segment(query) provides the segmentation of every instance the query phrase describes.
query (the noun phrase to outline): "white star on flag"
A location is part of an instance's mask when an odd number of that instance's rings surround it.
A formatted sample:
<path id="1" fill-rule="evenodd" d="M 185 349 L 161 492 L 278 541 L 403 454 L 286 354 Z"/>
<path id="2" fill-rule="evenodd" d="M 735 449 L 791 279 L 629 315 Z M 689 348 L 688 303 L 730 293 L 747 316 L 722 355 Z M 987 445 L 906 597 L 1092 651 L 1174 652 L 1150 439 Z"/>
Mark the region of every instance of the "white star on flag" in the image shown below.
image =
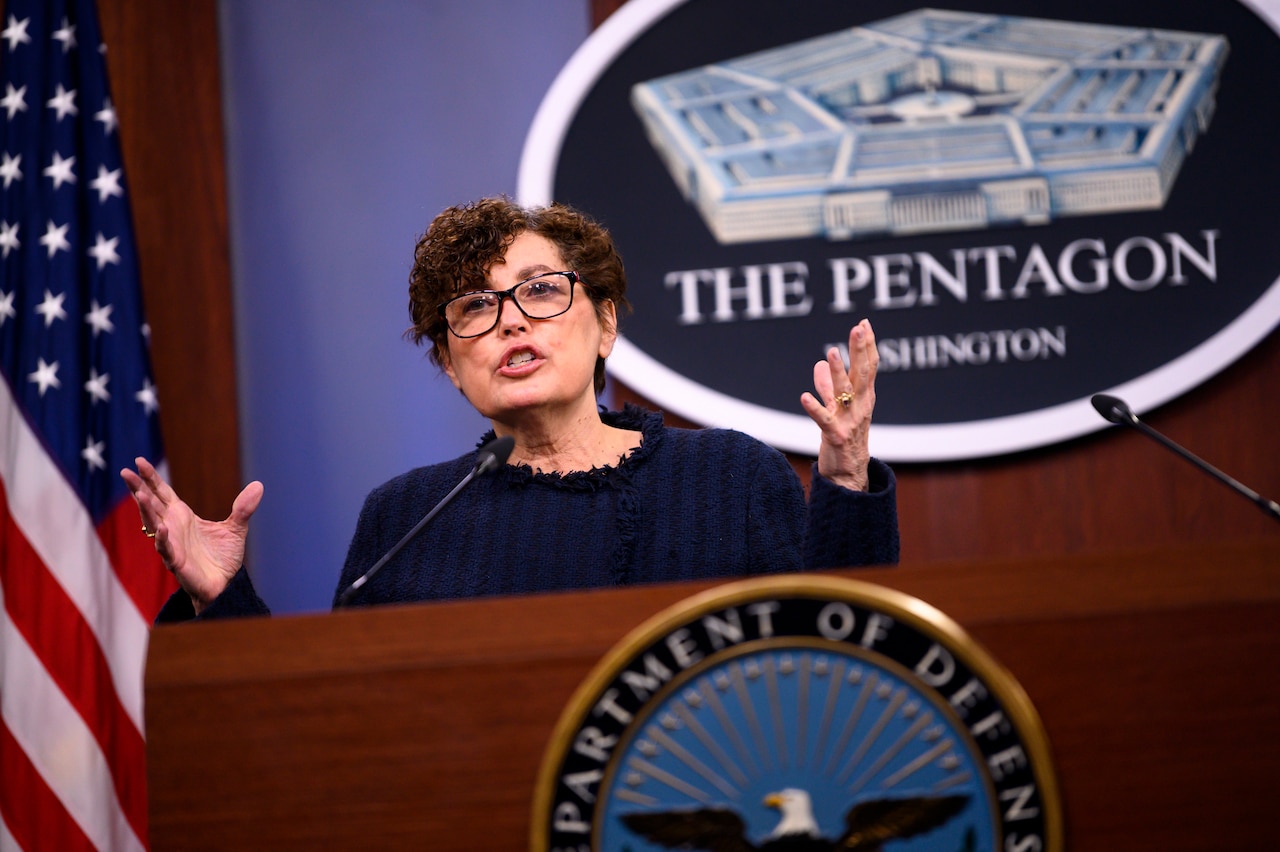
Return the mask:
<path id="1" fill-rule="evenodd" d="M 16 317 L 16 311 L 14 307 L 14 302 L 17 291 L 11 291 L 7 293 L 0 294 L 0 327 L 2 327 L 7 319 Z"/>
<path id="2" fill-rule="evenodd" d="M 28 376 L 29 380 L 37 384 L 39 394 L 42 398 L 50 386 L 56 389 L 61 387 L 60 381 L 57 377 L 57 372 L 59 368 L 59 362 L 55 361 L 49 365 L 41 356 L 38 360 L 37 370 Z"/>
<path id="3" fill-rule="evenodd" d="M 8 152 L 3 152 L 3 163 L 0 163 L 0 177 L 3 177 L 4 184 L 4 188 L 8 189 L 11 183 L 16 180 L 21 180 L 23 176 L 20 166 L 22 155 L 20 154 L 15 157 L 11 156 Z"/>
<path id="4" fill-rule="evenodd" d="M 58 250 L 70 251 L 70 245 L 65 236 L 70 225 L 55 226 L 52 220 L 49 220 L 47 230 L 40 240 L 41 245 L 47 246 L 48 257 L 52 258 Z"/>
<path id="5" fill-rule="evenodd" d="M 158 410 L 158 400 L 155 387 L 149 379 L 144 379 L 144 387 L 134 395 L 134 398 L 143 405 L 145 413 L 149 415 Z"/>
<path id="6" fill-rule="evenodd" d="M 101 469 L 106 469 L 106 462 L 103 456 L 105 449 L 105 442 L 95 442 L 90 435 L 87 439 L 85 448 L 81 452 L 81 456 L 87 463 L 90 470 Z"/>
<path id="7" fill-rule="evenodd" d="M 109 317 L 114 307 L 110 304 L 103 306 L 99 305 L 96 299 L 91 302 L 91 309 L 85 316 L 85 320 L 92 328 L 95 339 L 101 331 L 109 333 L 114 332 L 114 325 Z"/>
<path id="8" fill-rule="evenodd" d="M 51 164 L 42 173 L 54 180 L 54 190 L 60 189 L 63 183 L 76 184 L 76 178 L 73 169 L 76 160 L 74 156 L 64 159 L 59 152 L 53 151 Z"/>
<path id="9" fill-rule="evenodd" d="M 17 234 L 21 223 L 12 223 L 4 222 L 0 224 L 0 250 L 3 258 L 7 258 L 12 250 L 20 248 L 21 244 L 17 236 Z"/>
<path id="10" fill-rule="evenodd" d="M 104 126 L 104 131 L 106 135 L 110 136 L 118 125 L 118 120 L 110 98 L 106 98 L 103 109 L 94 114 L 94 119 L 101 122 Z"/>
<path id="11" fill-rule="evenodd" d="M 17 112 L 22 111 L 26 111 L 27 107 L 25 100 L 25 96 L 27 88 L 24 84 L 21 88 L 15 90 L 11 83 L 6 83 L 6 94 L 0 101 L 0 107 L 6 108 L 8 120 L 12 120 Z"/>
<path id="12" fill-rule="evenodd" d="M 68 19 L 64 16 L 62 20 L 62 27 L 54 32 L 51 37 L 55 40 L 61 42 L 64 54 L 76 46 L 75 31 L 75 26 L 69 24 Z"/>
<path id="13" fill-rule="evenodd" d="M 111 196 L 123 197 L 123 191 L 119 183 L 122 173 L 122 168 L 108 171 L 105 166 L 100 164 L 97 177 L 90 184 L 91 188 L 98 192 L 100 203 L 104 203 Z M 0 174 L 4 173 L 1 169 Z"/>
<path id="14" fill-rule="evenodd" d="M 103 269 L 108 264 L 119 264 L 120 257 L 115 249 L 120 239 L 113 237 L 108 241 L 100 231 L 96 237 L 95 244 L 86 252 L 97 261 L 97 270 Z"/>
<path id="15" fill-rule="evenodd" d="M 75 98 L 77 91 L 73 89 L 67 91 L 60 82 L 56 88 L 55 96 L 48 101 L 46 105 L 57 112 L 57 120 L 60 121 L 68 115 L 74 116 L 78 114 L 78 109 L 75 104 Z"/>
<path id="16" fill-rule="evenodd" d="M 110 379 L 109 374 L 99 374 L 95 367 L 90 367 L 90 379 L 85 383 L 84 388 L 89 394 L 93 403 L 110 401 L 110 394 L 106 386 Z"/>
<path id="17" fill-rule="evenodd" d="M 50 327 L 55 320 L 66 319 L 67 315 L 63 307 L 66 295 L 62 292 L 55 297 L 49 289 L 45 289 L 43 301 L 34 309 L 36 313 L 44 317 L 46 328 Z"/>
<path id="18" fill-rule="evenodd" d="M 30 22 L 30 17 L 19 21 L 11 14 L 8 18 L 8 26 L 0 33 L 0 37 L 9 42 L 8 48 L 11 53 L 20 43 L 30 43 L 31 39 L 26 30 Z"/>

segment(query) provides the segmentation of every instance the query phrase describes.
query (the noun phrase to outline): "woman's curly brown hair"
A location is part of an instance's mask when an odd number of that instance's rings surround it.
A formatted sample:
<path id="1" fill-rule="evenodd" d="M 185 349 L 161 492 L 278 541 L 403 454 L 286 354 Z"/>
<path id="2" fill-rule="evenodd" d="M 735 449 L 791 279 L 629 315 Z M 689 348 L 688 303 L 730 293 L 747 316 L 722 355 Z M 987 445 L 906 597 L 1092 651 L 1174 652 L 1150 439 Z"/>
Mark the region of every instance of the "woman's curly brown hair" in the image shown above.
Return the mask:
<path id="1" fill-rule="evenodd" d="M 590 296 L 602 325 L 609 320 L 603 306 L 612 301 L 619 314 L 630 307 L 625 297 L 626 281 L 622 261 L 607 230 L 592 219 L 566 205 L 555 203 L 545 207 L 525 208 L 502 196 L 451 207 L 440 213 L 417 242 L 409 284 L 409 309 L 413 325 L 405 335 L 419 346 L 430 340 L 430 360 L 442 367 L 448 351 L 448 328 L 437 307 L 462 292 L 488 288 L 487 272 L 496 261 L 503 259 L 508 246 L 516 236 L 527 231 L 540 235 L 556 245 L 568 269 L 578 273 L 583 290 Z M 598 358 L 595 370 L 595 389 L 598 394 L 604 387 L 604 358 Z"/>

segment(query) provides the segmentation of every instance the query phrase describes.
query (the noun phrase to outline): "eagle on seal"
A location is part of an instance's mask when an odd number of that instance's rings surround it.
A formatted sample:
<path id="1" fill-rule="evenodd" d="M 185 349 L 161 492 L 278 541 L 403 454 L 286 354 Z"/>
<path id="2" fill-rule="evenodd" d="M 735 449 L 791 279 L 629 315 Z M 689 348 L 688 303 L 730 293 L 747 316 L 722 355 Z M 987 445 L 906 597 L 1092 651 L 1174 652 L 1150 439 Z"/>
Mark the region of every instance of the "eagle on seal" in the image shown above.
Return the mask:
<path id="1" fill-rule="evenodd" d="M 781 819 L 773 831 L 758 846 L 745 839 L 745 822 L 738 813 L 723 807 L 621 815 L 620 819 L 634 833 L 667 848 L 719 852 L 823 852 L 829 850 L 856 850 L 860 852 L 879 852 L 885 842 L 907 838 L 939 827 L 964 809 L 969 796 L 887 798 L 855 804 L 846 814 L 844 833 L 836 840 L 822 836 L 814 818 L 809 794 L 802 789 L 790 788 L 767 795 L 764 804 L 781 810 Z"/>

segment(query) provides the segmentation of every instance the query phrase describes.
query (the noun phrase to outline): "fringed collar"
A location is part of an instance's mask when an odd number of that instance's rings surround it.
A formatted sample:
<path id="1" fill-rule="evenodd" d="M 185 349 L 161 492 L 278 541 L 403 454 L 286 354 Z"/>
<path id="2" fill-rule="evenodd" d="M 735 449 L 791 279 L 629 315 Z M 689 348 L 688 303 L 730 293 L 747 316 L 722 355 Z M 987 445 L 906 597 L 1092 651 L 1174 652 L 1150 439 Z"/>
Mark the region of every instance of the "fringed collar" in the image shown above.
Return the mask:
<path id="1" fill-rule="evenodd" d="M 563 474 L 556 472 L 535 472 L 529 465 L 507 465 L 494 473 L 495 477 L 512 486 L 540 485 L 572 491 L 595 491 L 610 484 L 620 477 L 629 479 L 632 471 L 655 451 L 662 438 L 663 424 L 662 415 L 629 403 L 620 411 L 601 410 L 601 420 L 609 426 L 641 431 L 641 443 L 617 464 Z M 478 448 L 494 438 L 494 430 L 489 430 L 477 443 Z"/>

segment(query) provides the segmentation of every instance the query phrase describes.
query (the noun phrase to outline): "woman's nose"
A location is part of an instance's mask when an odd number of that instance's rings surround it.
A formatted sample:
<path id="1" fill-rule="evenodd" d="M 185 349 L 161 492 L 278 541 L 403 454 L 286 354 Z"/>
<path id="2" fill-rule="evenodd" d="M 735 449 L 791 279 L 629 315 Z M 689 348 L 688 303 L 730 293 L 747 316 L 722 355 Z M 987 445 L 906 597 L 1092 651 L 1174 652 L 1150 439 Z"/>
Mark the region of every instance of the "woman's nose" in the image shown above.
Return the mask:
<path id="1" fill-rule="evenodd" d="M 512 330 L 525 327 L 525 316 L 513 298 L 506 298 L 499 306 L 498 327 L 503 330 Z"/>

